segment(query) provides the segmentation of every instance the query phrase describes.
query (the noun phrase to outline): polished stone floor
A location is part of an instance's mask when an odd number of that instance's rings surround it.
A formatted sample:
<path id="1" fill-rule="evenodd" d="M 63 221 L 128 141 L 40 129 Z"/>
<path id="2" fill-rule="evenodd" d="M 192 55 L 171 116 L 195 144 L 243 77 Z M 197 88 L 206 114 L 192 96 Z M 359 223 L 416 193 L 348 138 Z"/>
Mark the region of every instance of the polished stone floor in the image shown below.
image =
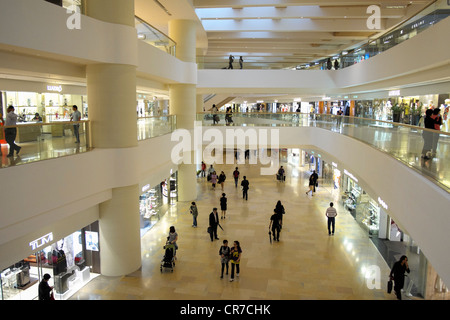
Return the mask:
<path id="1" fill-rule="evenodd" d="M 277 182 L 274 176 L 261 176 L 259 165 L 241 164 L 239 168 L 241 176 L 246 175 L 250 183 L 249 197 L 248 201 L 243 200 L 240 188 L 235 188 L 232 175 L 235 165 L 218 165 L 215 170 L 223 170 L 227 176 L 224 188 L 228 201 L 226 219 L 220 221 L 223 229 L 218 231 L 219 240 L 211 242 L 207 232 L 208 216 L 214 206 L 220 208 L 219 201 L 222 191 L 220 185 L 215 191 L 205 178 L 198 178 L 198 197 L 197 204 L 199 209 L 198 228 L 192 228 L 192 218 L 188 211 L 189 203 L 179 203 L 173 206 L 153 228 L 142 237 L 142 267 L 134 273 L 120 277 L 99 276 L 70 298 L 84 300 L 220 300 L 224 299 L 243 300 L 263 299 L 272 300 L 395 300 L 395 295 L 386 293 L 385 287 L 390 270 L 385 261 L 366 234 L 349 213 L 343 210 L 339 190 L 326 186 L 320 186 L 314 196 L 305 195 L 309 173 L 304 169 L 287 165 L 287 177 L 285 183 Z M 238 239 L 243 250 L 240 275 L 233 283 L 228 278 L 220 279 L 220 262 L 218 252 L 224 238 L 231 244 Z M 174 225 L 179 235 L 176 265 L 173 272 L 167 270 L 159 271 L 164 252 L 163 247 L 171 225 Z M 279 242 L 270 243 L 268 232 L 269 220 L 278 199 L 285 205 L 286 213 L 283 220 L 284 225 Z M 325 213 L 330 201 L 337 203 L 336 233 L 333 237 L 328 235 Z"/>

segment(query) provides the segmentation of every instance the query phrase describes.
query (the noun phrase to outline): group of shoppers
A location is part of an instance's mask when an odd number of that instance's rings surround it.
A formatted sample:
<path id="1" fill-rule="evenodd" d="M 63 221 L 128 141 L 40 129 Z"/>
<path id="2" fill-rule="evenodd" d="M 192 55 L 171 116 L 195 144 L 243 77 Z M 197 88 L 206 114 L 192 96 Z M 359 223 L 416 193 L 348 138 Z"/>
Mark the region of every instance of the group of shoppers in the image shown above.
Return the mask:
<path id="1" fill-rule="evenodd" d="M 239 277 L 240 267 L 240 263 L 242 255 L 242 250 L 239 241 L 233 241 L 233 247 L 229 248 L 227 240 L 223 240 L 223 245 L 219 248 L 219 253 L 221 264 L 221 274 L 220 278 L 223 278 L 224 269 L 226 269 L 226 275 L 228 275 L 229 267 L 229 262 L 231 262 L 231 273 L 230 282 L 234 281 L 235 271 L 236 269 L 236 276 Z"/>
<path id="2" fill-rule="evenodd" d="M 233 67 L 234 57 L 231 53 L 229 56 L 229 62 L 227 70 L 228 69 L 234 69 Z M 243 69 L 243 58 L 244 57 L 240 56 L 239 63 L 240 69 Z"/>
<path id="3" fill-rule="evenodd" d="M 219 254 L 221 265 L 221 273 L 220 278 L 223 279 L 224 275 L 229 275 L 229 265 L 231 262 L 231 272 L 230 281 L 235 281 L 235 276 L 239 276 L 242 251 L 239 241 L 234 241 L 232 247 L 228 247 L 228 240 L 223 240 L 221 247 L 219 249 Z M 399 261 L 395 263 L 390 273 L 389 277 L 395 284 L 394 289 L 397 299 L 401 300 L 401 291 L 404 286 L 404 278 L 405 272 L 409 273 L 410 271 L 408 264 L 408 260 L 406 256 L 402 256 Z M 278 200 L 270 218 L 269 227 L 269 235 L 273 241 L 280 242 L 280 235 L 283 225 L 283 217 L 286 211 L 280 199 Z M 220 224 L 220 219 L 226 219 L 227 203 L 226 193 L 222 193 L 220 200 L 220 206 L 222 213 L 219 220 L 218 208 L 214 208 L 209 217 L 209 224 L 208 231 L 212 242 L 219 239 L 217 232 L 218 227 L 222 228 Z M 336 218 L 338 214 L 333 202 L 330 202 L 329 206 L 324 213 L 327 218 L 327 223 L 328 235 L 333 236 L 335 231 Z M 195 201 L 191 203 L 190 211 L 193 216 L 193 227 L 197 227 L 197 220 L 198 212 Z M 314 170 L 310 178 L 310 186 L 316 186 L 317 179 L 317 175 Z M 237 166 L 232 176 L 235 178 L 235 185 L 237 188 L 240 173 Z M 174 234 L 176 231 L 171 229 L 172 239 L 178 239 L 178 236 Z M 202 162 L 202 171 L 206 170 L 206 165 Z M 314 192 L 313 187 L 309 191 Z M 247 178 L 244 176 L 243 182 Z"/>

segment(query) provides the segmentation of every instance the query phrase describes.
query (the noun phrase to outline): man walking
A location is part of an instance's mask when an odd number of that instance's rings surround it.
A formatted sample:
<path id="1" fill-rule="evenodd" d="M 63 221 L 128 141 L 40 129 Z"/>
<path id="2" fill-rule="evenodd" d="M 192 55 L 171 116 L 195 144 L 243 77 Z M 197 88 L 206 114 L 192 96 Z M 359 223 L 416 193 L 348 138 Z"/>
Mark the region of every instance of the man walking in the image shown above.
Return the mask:
<path id="1" fill-rule="evenodd" d="M 239 176 L 240 172 L 238 171 L 238 167 L 236 167 L 234 173 L 233 171 L 233 175 L 235 183 L 235 187 L 237 188 Z"/>
<path id="2" fill-rule="evenodd" d="M 214 239 L 219 240 L 218 236 L 217 235 L 217 229 L 219 222 L 217 208 L 213 208 L 213 212 L 210 213 L 209 218 L 210 236 L 212 242 Z"/>
<path id="3" fill-rule="evenodd" d="M 278 213 L 276 209 L 274 209 L 274 213 L 271 217 L 270 219 L 269 230 L 271 230 L 273 238 L 274 241 L 278 241 L 279 243 L 279 239 L 281 228 L 280 216 Z"/>
<path id="4" fill-rule="evenodd" d="M 81 120 L 81 114 L 78 110 L 78 108 L 75 104 L 73 107 L 73 111 L 74 111 L 71 116 L 71 121 L 77 122 Z M 76 143 L 80 143 L 79 132 L 79 123 L 77 123 L 73 125 L 74 129 L 74 134 L 76 139 Z"/>
<path id="5" fill-rule="evenodd" d="M 407 256 L 403 255 L 400 259 L 399 261 L 395 262 L 392 269 L 391 270 L 390 275 L 390 279 L 394 281 L 394 290 L 398 300 L 402 300 L 401 293 L 401 291 L 404 286 L 404 282 L 405 272 L 410 273 L 410 270 L 408 264 L 408 260 Z"/>
<path id="6" fill-rule="evenodd" d="M 17 133 L 17 129 L 18 128 L 14 127 L 12 128 L 5 128 L 5 139 L 7 142 L 9 146 L 9 152 L 7 156 L 8 157 L 13 157 L 14 155 L 14 151 L 16 151 L 17 156 L 22 148 L 18 146 L 15 143 L 15 141 Z M 6 127 L 11 126 L 16 126 L 18 115 L 14 113 L 14 109 L 15 110 L 13 106 L 9 106 L 7 109 L 7 112 L 5 124 Z"/>
<path id="7" fill-rule="evenodd" d="M 244 176 L 242 181 L 241 184 L 242 189 L 243 193 L 243 199 L 248 200 L 248 196 L 249 182 L 246 178 L 246 176 Z"/>
<path id="8" fill-rule="evenodd" d="M 333 202 L 331 202 L 329 208 L 327 208 L 326 213 L 326 215 L 328 219 L 328 231 L 329 235 L 334 235 L 335 229 L 335 217 L 337 216 L 337 212 L 335 208 L 333 206 Z"/>

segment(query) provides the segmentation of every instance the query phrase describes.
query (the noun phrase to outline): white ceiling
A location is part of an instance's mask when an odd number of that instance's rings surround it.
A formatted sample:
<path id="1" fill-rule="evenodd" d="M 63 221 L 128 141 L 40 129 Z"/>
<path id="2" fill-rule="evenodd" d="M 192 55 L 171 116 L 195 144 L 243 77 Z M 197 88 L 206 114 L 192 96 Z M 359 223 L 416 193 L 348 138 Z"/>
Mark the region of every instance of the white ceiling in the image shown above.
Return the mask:
<path id="1" fill-rule="evenodd" d="M 273 69 L 291 68 L 301 64 L 313 62 L 322 58 L 332 56 L 344 50 L 353 48 L 385 32 L 394 26 L 411 17 L 434 1 L 426 0 L 320 0 L 313 1 L 302 0 L 135 0 L 136 14 L 161 31 L 168 34 L 168 21 L 172 19 L 193 19 L 199 22 L 197 41 L 198 53 L 198 62 L 201 68 L 210 69 L 220 69 L 228 66 L 228 57 L 231 53 L 235 58 L 234 68 L 238 68 L 238 60 L 241 55 L 244 60 L 244 68 Z M 367 9 L 372 5 L 378 6 L 381 11 L 380 29 L 369 29 L 367 22 L 374 12 Z"/>

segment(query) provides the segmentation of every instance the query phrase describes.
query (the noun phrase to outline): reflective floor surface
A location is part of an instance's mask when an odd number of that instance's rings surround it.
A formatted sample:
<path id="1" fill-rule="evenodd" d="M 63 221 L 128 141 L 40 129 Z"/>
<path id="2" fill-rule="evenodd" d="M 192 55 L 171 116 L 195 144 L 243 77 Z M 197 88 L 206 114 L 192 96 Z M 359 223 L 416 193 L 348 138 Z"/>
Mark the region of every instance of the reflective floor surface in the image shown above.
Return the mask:
<path id="1" fill-rule="evenodd" d="M 192 228 L 192 218 L 188 209 L 190 203 L 179 203 L 171 207 L 162 219 L 142 237 L 142 267 L 138 271 L 123 277 L 98 276 L 70 299 L 134 300 L 159 299 L 167 300 L 250 299 L 290 300 L 395 300 L 395 294 L 387 294 L 385 289 L 390 269 L 367 235 L 348 212 L 343 209 L 338 189 L 325 186 L 319 187 L 314 197 L 306 194 L 309 172 L 304 169 L 289 167 L 285 183 L 277 182 L 274 176 L 261 176 L 259 165 L 238 165 L 241 176 L 246 175 L 250 183 L 249 197 L 248 201 L 243 200 L 240 188 L 235 188 L 232 175 L 235 165 L 220 165 L 215 168 L 219 171 L 223 170 L 228 177 L 223 190 L 228 199 L 228 208 L 225 219 L 220 222 L 224 230 L 218 230 L 219 240 L 211 241 L 207 232 L 208 216 L 214 206 L 220 208 L 219 201 L 222 191 L 219 185 L 214 191 L 205 178 L 198 178 L 198 196 L 197 205 L 199 209 L 198 228 Z M 227 239 L 230 245 L 237 239 L 240 243 L 243 251 L 240 275 L 234 282 L 229 282 L 229 275 L 221 280 L 220 275 L 221 266 L 218 253 L 223 239 Z M 173 272 L 159 270 L 164 253 L 163 246 L 172 224 L 179 235 L 176 265 Z M 270 243 L 269 238 L 269 221 L 277 200 L 281 200 L 286 210 L 283 220 L 284 225 L 279 242 Z M 337 204 L 336 232 L 334 236 L 328 236 L 325 212 L 331 200 Z"/>

